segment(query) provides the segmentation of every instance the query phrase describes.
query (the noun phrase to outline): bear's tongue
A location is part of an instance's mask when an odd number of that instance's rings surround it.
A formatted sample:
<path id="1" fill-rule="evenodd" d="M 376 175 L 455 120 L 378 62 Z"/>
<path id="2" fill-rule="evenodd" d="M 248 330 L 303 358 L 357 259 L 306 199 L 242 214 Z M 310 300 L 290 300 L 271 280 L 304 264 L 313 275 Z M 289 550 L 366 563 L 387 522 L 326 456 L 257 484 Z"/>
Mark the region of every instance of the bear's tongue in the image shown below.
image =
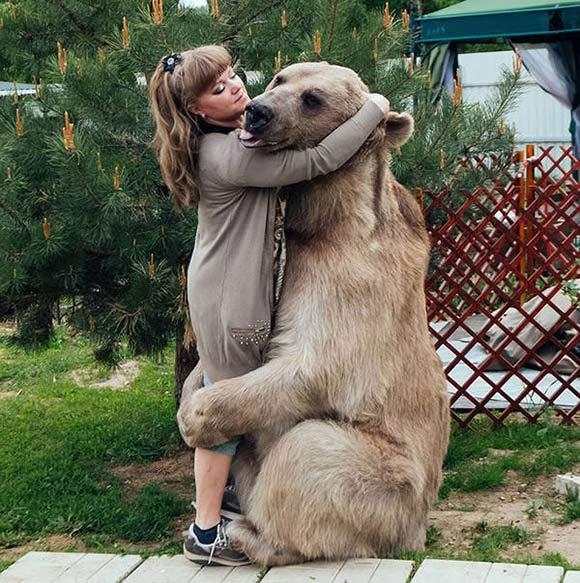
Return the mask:
<path id="1" fill-rule="evenodd" d="M 242 129 L 239 136 L 241 140 L 251 140 L 255 139 L 255 136 L 250 132 L 244 129 Z"/>
<path id="2" fill-rule="evenodd" d="M 248 148 L 252 148 L 259 147 L 266 143 L 261 139 L 250 132 L 244 129 L 240 130 L 239 139 L 243 145 Z"/>

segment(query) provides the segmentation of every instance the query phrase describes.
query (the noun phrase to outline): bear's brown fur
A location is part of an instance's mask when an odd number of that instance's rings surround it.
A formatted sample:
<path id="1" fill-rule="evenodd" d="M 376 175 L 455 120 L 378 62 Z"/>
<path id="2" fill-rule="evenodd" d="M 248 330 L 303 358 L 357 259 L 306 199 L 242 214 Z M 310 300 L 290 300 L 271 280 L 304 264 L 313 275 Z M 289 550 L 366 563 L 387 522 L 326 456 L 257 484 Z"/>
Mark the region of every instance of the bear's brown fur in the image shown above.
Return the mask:
<path id="1" fill-rule="evenodd" d="M 397 551 L 412 551 L 424 548 L 428 511 L 440 485 L 442 464 L 448 443 L 449 413 L 444 372 L 429 337 L 423 288 L 430 248 L 421 210 L 407 190 L 396 182 L 388 166 L 388 148 L 405 143 L 413 129 L 409 115 L 391 113 L 358 153 L 338 172 L 294 187 L 288 191 L 286 276 L 267 363 L 253 372 L 200 389 L 202 362 L 186 381 L 178 419 L 182 434 L 190 446 L 209 447 L 238 434 L 246 436 L 233 469 L 245 518 L 228 524 L 228 533 L 235 545 L 257 562 L 270 566 L 313 559 L 380 556 Z M 368 90 L 352 70 L 319 62 L 292 65 L 279 73 L 258 100 L 275 111 L 265 139 L 282 147 L 310 147 L 359 109 Z M 316 94 L 319 104 L 304 99 L 305 92 Z"/>

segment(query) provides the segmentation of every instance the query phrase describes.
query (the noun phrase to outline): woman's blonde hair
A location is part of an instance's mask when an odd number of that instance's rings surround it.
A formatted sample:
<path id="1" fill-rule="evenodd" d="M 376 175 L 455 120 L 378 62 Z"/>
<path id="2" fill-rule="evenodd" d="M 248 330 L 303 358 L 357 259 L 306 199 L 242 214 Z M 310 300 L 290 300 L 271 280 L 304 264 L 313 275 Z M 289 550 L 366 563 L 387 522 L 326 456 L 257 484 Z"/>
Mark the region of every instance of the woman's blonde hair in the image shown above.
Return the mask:
<path id="1" fill-rule="evenodd" d="M 166 71 L 163 61 L 159 63 L 150 79 L 148 86 L 150 105 L 156 127 L 152 145 L 159 161 L 162 177 L 173 194 L 174 207 L 178 213 L 188 207 L 197 206 L 199 199 L 199 189 L 197 181 L 197 162 L 199 141 L 202 134 L 197 121 L 197 116 L 188 110 L 198 96 L 205 92 L 213 83 L 232 63 L 231 55 L 224 47 L 216 45 L 206 45 L 180 53 L 181 59 L 177 60 L 173 71 Z"/>

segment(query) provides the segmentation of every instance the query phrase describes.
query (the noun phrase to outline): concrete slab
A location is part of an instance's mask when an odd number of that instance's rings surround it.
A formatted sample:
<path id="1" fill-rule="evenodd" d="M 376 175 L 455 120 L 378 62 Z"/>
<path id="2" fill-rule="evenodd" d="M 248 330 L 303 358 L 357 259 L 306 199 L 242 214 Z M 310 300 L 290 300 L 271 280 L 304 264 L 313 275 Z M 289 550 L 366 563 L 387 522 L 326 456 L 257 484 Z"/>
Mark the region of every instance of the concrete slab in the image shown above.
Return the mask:
<path id="1" fill-rule="evenodd" d="M 84 557 L 86 553 L 29 552 L 6 570 L 0 574 L 0 583 L 29 583 L 36 582 L 51 583 L 72 566 Z"/>
<path id="2" fill-rule="evenodd" d="M 89 554 L 85 554 L 80 560 L 75 563 L 55 579 L 53 583 L 85 583 L 89 578 L 100 570 L 116 556 L 112 554 L 100 554 L 93 553 Z"/>
<path id="3" fill-rule="evenodd" d="M 485 580 L 485 583 L 522 583 L 525 573 L 527 569 L 527 565 L 521 564 L 508 564 L 496 563 L 491 565 L 491 568 Z"/>
<path id="4" fill-rule="evenodd" d="M 334 562 L 317 561 L 294 565 L 279 567 L 274 567 L 267 572 L 261 583 L 334 583 L 337 575 L 345 563 L 344 561 Z"/>
<path id="5" fill-rule="evenodd" d="M 259 583 L 263 571 L 257 566 L 246 566 L 237 568 L 218 566 L 199 566 L 180 556 L 156 556 L 144 560 L 136 555 L 30 552 L 0 575 L 0 583 Z M 413 568 L 413 561 L 368 558 L 333 562 L 319 561 L 270 569 L 260 581 L 265 583 L 546 583 L 580 583 L 580 572 L 568 572 L 562 582 L 564 571 L 563 567 L 425 559 L 410 582 L 409 578 Z"/>
<path id="6" fill-rule="evenodd" d="M 580 499 L 580 476 L 571 474 L 566 474 L 562 475 L 556 475 L 556 490 L 561 494 L 570 495 L 576 498 L 576 499 Z"/>
<path id="7" fill-rule="evenodd" d="M 433 583 L 437 582 L 448 583 L 484 583 L 492 565 L 492 563 L 427 559 L 422 562 L 422 563 L 414 577 L 412 579 L 412 583 Z"/>
<path id="8" fill-rule="evenodd" d="M 5 571 L 0 574 L 0 583 L 120 583 L 144 560 L 137 555 L 118 555 L 99 553 L 75 553 L 29 552 Z"/>
<path id="9" fill-rule="evenodd" d="M 116 555 L 112 560 L 107 563 L 99 570 L 87 579 L 87 583 L 119 583 L 123 580 L 144 561 L 139 555 Z"/>
<path id="10" fill-rule="evenodd" d="M 369 583 L 406 583 L 412 570 L 414 565 L 413 561 L 407 560 L 397 560 L 383 559 L 369 581 Z M 337 583 L 344 583 L 342 580 L 341 581 L 337 581 Z"/>
<path id="11" fill-rule="evenodd" d="M 161 556 L 151 557 L 147 559 L 124 580 L 127 583 L 190 583 L 202 567 L 188 560 L 180 554 L 175 556 Z"/>
<path id="12" fill-rule="evenodd" d="M 528 565 L 524 578 L 522 579 L 522 583 L 560 583 L 565 570 L 561 567 L 535 565 Z"/>

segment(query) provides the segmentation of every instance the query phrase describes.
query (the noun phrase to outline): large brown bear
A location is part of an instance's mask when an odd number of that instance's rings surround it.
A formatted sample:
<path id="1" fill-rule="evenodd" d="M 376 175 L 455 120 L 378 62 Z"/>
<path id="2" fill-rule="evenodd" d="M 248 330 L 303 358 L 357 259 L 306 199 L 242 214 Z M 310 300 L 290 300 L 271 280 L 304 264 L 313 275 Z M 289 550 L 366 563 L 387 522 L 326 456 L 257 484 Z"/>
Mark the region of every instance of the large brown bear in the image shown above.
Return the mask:
<path id="1" fill-rule="evenodd" d="M 428 512 L 438 490 L 448 439 L 449 415 L 444 372 L 430 340 L 426 316 L 424 286 L 429 250 L 428 238 L 419 206 L 405 188 L 396 182 L 388 167 L 388 149 L 404 143 L 414 130 L 411 116 L 392 113 L 348 164 L 338 171 L 288 190 L 286 277 L 266 364 L 253 372 L 200 389 L 202 362 L 187 378 L 178 417 L 181 432 L 189 446 L 209 447 L 242 433 L 246 438 L 233 467 L 244 518 L 227 525 L 231 541 L 252 559 L 266 566 L 316 559 L 381 556 L 397 551 L 421 550 L 424 546 Z M 291 148 L 312 147 L 362 106 L 368 89 L 352 70 L 323 63 L 295 64 L 281 71 L 255 101 L 271 109 L 274 115 L 259 137 Z"/>

